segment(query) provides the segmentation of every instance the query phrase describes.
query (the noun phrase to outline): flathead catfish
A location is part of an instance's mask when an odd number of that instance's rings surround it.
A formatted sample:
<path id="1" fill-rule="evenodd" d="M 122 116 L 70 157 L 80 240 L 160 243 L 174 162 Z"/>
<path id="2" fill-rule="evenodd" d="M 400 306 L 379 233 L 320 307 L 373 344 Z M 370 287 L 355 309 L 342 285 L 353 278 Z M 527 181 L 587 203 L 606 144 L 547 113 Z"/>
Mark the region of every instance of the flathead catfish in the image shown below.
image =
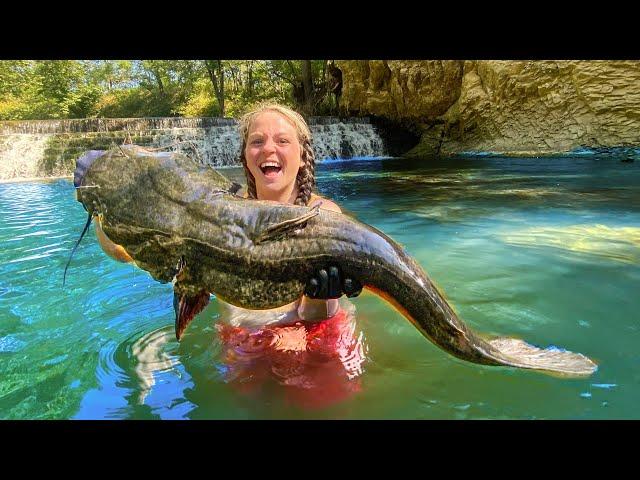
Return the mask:
<path id="1" fill-rule="evenodd" d="M 240 187 L 211 168 L 199 165 L 184 155 L 173 152 L 153 152 L 131 144 L 100 153 L 93 153 L 78 160 L 75 178 L 77 198 L 93 218 L 97 217 L 104 234 L 123 249 L 136 265 L 161 282 L 174 282 L 174 304 L 176 312 L 176 335 L 179 340 L 188 323 L 208 304 L 210 292 L 230 304 L 249 309 L 275 308 L 292 302 L 302 295 L 306 282 L 317 269 L 332 264 L 338 265 L 344 276 L 357 279 L 368 289 L 386 300 L 406 317 L 425 337 L 450 354 L 470 362 L 532 369 L 573 376 L 589 375 L 597 369 L 596 364 L 583 355 L 556 348 L 541 349 L 514 338 L 486 338 L 471 330 L 456 314 L 420 266 L 394 241 L 383 233 L 346 215 L 326 210 L 243 198 L 235 194 Z"/>

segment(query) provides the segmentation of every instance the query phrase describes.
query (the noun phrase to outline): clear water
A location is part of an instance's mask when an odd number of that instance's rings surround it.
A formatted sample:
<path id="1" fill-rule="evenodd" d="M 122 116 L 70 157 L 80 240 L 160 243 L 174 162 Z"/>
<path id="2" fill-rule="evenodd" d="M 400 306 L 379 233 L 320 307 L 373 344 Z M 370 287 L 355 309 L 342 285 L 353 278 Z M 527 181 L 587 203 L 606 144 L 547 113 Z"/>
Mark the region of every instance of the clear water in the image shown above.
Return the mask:
<path id="1" fill-rule="evenodd" d="M 172 287 L 154 282 L 145 272 L 109 259 L 99 248 L 92 229 L 74 255 L 64 290 L 61 279 L 68 255 L 85 222 L 84 209 L 75 201 L 71 181 L 0 184 L 0 418 L 153 419 L 354 418 L 363 419 L 638 419 L 640 390 L 640 163 L 621 163 L 615 159 L 592 156 L 581 158 L 514 159 L 508 158 L 471 158 L 446 161 L 377 160 L 326 163 L 318 168 L 319 190 L 365 222 L 380 228 L 405 246 L 441 288 L 463 319 L 477 331 L 518 337 L 543 347 L 554 345 L 585 354 L 600 364 L 597 372 L 587 379 L 564 379 L 530 371 L 477 365 L 457 360 L 428 342 L 403 317 L 374 295 L 366 293 L 353 300 L 358 331 L 364 340 L 366 357 L 355 394 L 322 408 L 305 408 L 287 401 L 292 386 L 276 385 L 257 394 L 246 394 L 226 382 L 216 326 L 220 313 L 215 299 L 194 322 L 180 344 L 173 337 Z M 239 169 L 226 169 L 227 176 L 241 176 Z"/>

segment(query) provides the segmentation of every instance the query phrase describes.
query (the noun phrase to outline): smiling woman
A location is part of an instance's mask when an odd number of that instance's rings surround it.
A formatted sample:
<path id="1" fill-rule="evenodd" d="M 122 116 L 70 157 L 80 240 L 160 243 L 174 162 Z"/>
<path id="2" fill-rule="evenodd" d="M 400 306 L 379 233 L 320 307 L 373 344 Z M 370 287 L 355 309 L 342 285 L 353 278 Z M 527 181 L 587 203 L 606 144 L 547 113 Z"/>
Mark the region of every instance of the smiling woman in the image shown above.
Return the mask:
<path id="1" fill-rule="evenodd" d="M 306 206 L 316 205 L 321 208 L 337 212 L 342 212 L 338 205 L 313 193 L 315 186 L 315 155 L 311 145 L 311 132 L 304 118 L 298 113 L 284 106 L 273 103 L 264 103 L 242 116 L 239 123 L 242 145 L 240 156 L 246 176 L 248 188 L 247 197 L 252 198 Z M 336 290 L 329 292 L 320 292 L 322 284 L 343 285 L 338 269 L 327 266 L 326 271 L 319 272 L 321 279 L 311 279 L 307 295 L 288 306 L 290 310 L 296 310 L 302 320 L 322 320 L 333 316 L 337 313 L 339 305 L 337 299 L 343 292 L 338 288 L 323 290 Z M 354 289 L 353 293 L 360 293 Z"/>
<path id="2" fill-rule="evenodd" d="M 311 133 L 307 124 L 301 115 L 290 109 L 277 104 L 266 103 L 245 114 L 240 120 L 240 133 L 242 140 L 240 159 L 244 167 L 248 185 L 248 197 L 264 200 L 270 200 L 299 205 L 308 205 L 322 200 L 321 208 L 340 212 L 338 205 L 326 199 L 322 199 L 313 193 L 315 186 L 315 155 L 311 146 Z"/>
<path id="3" fill-rule="evenodd" d="M 294 203 L 298 195 L 298 189 L 295 181 L 299 171 L 304 165 L 302 158 L 303 149 L 298 140 L 296 131 L 294 126 L 278 113 L 267 111 L 255 118 L 251 124 L 245 149 L 245 165 L 253 177 L 256 188 L 256 194 L 257 198 L 279 201 L 287 203 Z"/>

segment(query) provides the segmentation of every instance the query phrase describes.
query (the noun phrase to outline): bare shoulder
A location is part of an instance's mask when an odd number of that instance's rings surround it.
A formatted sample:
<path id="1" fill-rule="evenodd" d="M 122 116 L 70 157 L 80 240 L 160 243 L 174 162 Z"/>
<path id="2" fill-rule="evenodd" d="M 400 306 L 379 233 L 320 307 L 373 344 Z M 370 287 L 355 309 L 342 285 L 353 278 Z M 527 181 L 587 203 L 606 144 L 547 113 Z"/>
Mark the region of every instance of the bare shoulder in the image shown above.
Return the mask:
<path id="1" fill-rule="evenodd" d="M 328 210 L 340 213 L 342 212 L 340 207 L 334 202 L 325 198 L 321 197 L 317 195 L 313 195 L 309 203 L 310 205 L 321 201 L 322 203 L 320 207 L 322 209 Z"/>

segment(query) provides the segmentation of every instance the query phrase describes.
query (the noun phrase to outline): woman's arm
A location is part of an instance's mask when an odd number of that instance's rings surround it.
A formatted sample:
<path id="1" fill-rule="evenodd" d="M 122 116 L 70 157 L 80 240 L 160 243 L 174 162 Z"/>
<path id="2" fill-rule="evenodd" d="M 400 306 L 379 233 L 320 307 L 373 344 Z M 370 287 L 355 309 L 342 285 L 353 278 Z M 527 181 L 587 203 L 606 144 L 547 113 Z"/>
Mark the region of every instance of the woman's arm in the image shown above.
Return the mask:
<path id="1" fill-rule="evenodd" d="M 313 299 L 303 294 L 298 309 L 298 315 L 302 320 L 309 321 L 320 321 L 332 317 L 337 313 L 339 306 L 338 299 L 330 299 L 326 300 L 320 299 Z M 336 212 L 341 213 L 340 207 L 332 201 L 314 195 L 309 203 L 310 206 L 318 202 L 322 202 L 320 208 Z"/>
<path id="2" fill-rule="evenodd" d="M 298 317 L 303 320 L 312 322 L 324 320 L 333 317 L 337 312 L 339 308 L 339 303 L 338 299 L 320 300 L 322 299 L 313 299 L 303 295 L 301 299 L 300 304 L 298 307 Z"/>

